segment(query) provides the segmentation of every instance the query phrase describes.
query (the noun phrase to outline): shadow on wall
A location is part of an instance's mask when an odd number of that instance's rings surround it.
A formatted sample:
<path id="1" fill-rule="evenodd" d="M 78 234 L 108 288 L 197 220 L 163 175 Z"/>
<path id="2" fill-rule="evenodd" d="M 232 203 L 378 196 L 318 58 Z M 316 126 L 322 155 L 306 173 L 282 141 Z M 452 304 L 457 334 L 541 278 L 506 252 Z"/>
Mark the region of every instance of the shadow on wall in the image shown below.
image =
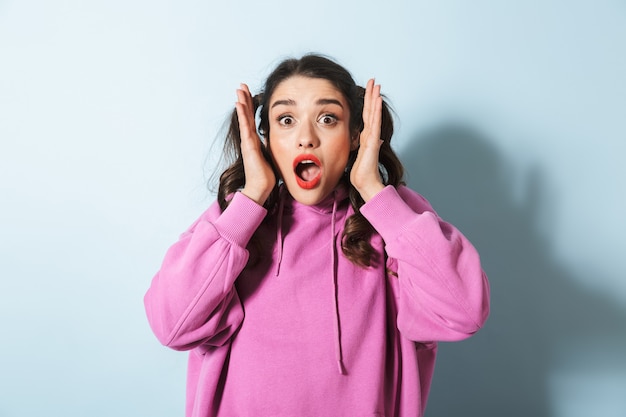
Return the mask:
<path id="1" fill-rule="evenodd" d="M 459 344 L 442 343 L 426 416 L 545 417 L 559 415 L 569 406 L 558 403 L 565 398 L 585 407 L 593 409 L 598 401 L 606 408 L 612 405 L 585 386 L 607 375 L 618 375 L 617 382 L 624 384 L 626 376 L 626 364 L 626 343 L 626 313 L 610 300 L 579 287 L 573 273 L 552 258 L 549 238 L 539 228 L 538 214 L 545 204 L 544 180 L 537 171 L 533 174 L 525 197 L 519 202 L 513 198 L 511 174 L 504 159 L 488 140 L 472 129 L 459 124 L 441 127 L 415 138 L 400 154 L 409 174 L 409 186 L 424 195 L 443 218 L 456 225 L 477 246 L 491 285 L 492 303 L 491 315 L 485 327 L 474 337 Z M 559 386 L 571 376 L 569 385 Z M 561 380 L 554 375 L 566 375 Z M 584 376 L 595 375 L 595 379 Z"/>

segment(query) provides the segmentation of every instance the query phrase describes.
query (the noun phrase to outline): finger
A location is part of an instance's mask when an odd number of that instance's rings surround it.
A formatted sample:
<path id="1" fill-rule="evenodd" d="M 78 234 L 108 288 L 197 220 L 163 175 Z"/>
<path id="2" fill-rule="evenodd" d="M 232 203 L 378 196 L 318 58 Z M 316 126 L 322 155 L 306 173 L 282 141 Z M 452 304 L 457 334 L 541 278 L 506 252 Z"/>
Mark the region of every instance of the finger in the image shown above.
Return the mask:
<path id="1" fill-rule="evenodd" d="M 363 112 L 362 117 L 363 115 L 363 120 L 365 124 L 369 123 L 369 117 L 371 110 L 371 101 L 372 91 L 374 84 L 374 78 L 368 80 L 365 91 L 364 99 Z"/>
<path id="2" fill-rule="evenodd" d="M 373 110 L 371 116 L 371 125 L 372 140 L 380 140 L 381 127 L 382 121 L 382 98 L 380 94 L 380 85 L 378 85 L 374 92 L 374 96 L 373 101 L 374 101 Z"/>
<path id="3" fill-rule="evenodd" d="M 246 107 L 241 103 L 237 102 L 236 105 L 239 122 L 240 138 L 241 141 L 240 144 L 241 153 L 245 160 L 247 159 L 247 155 L 251 155 L 257 152 L 260 145 L 256 136 L 252 131 L 251 127 L 249 126 L 249 122 L 246 116 Z"/>
<path id="4" fill-rule="evenodd" d="M 363 100 L 363 113 L 362 111 L 363 129 L 359 138 L 360 145 L 361 147 L 365 145 L 367 141 L 367 137 L 369 136 L 371 113 L 371 99 L 373 87 L 375 82 L 373 78 L 369 79 L 366 85 L 365 92 Z"/>
<path id="5" fill-rule="evenodd" d="M 378 149 L 380 145 L 380 137 L 382 121 L 382 106 L 383 108 L 381 93 L 380 95 L 381 86 L 374 83 L 371 79 L 366 92 L 367 100 L 364 104 L 364 110 L 367 106 L 367 112 L 364 111 L 363 120 L 364 118 L 364 129 L 361 138 L 361 145 Z"/>
<path id="6" fill-rule="evenodd" d="M 236 107 L 241 137 L 244 142 L 257 137 L 256 132 L 252 98 L 247 85 L 241 83 L 241 88 L 237 90 L 237 100 Z"/>
<path id="7" fill-rule="evenodd" d="M 254 108 L 253 99 L 251 93 L 247 84 L 243 83 L 240 85 L 241 89 L 244 93 L 245 98 L 245 102 L 247 106 L 249 108 L 250 116 L 251 114 L 253 119 L 254 117 Z"/>
<path id="8" fill-rule="evenodd" d="M 240 135 L 243 141 L 249 136 L 250 129 L 249 124 L 248 110 L 246 104 L 241 102 L 242 98 L 240 98 L 238 102 L 235 103 L 238 120 Z"/>
<path id="9" fill-rule="evenodd" d="M 250 122 L 253 122 L 254 118 L 253 110 L 254 108 L 251 95 L 248 88 L 247 84 L 241 84 L 241 88 L 237 90 L 238 101 L 243 104 L 246 111 L 245 112 L 246 119 L 248 123 L 248 126 L 252 126 Z"/>
<path id="10" fill-rule="evenodd" d="M 370 97 L 370 123 L 373 123 L 377 115 L 377 111 L 376 104 L 377 102 L 380 98 L 380 92 L 381 86 L 379 85 L 374 85 L 371 92 Z"/>
<path id="11" fill-rule="evenodd" d="M 254 103 L 252 95 L 247 84 L 242 83 L 241 85 L 243 90 L 245 91 L 246 100 L 249 111 L 248 112 L 248 123 L 252 130 L 252 135 L 257 136 L 256 130 L 255 111 Z"/>
<path id="12" fill-rule="evenodd" d="M 363 114 L 365 123 L 371 123 L 376 113 L 375 105 L 380 95 L 381 86 L 376 84 L 374 79 L 370 79 L 367 84 L 366 91 L 364 98 L 364 110 Z"/>

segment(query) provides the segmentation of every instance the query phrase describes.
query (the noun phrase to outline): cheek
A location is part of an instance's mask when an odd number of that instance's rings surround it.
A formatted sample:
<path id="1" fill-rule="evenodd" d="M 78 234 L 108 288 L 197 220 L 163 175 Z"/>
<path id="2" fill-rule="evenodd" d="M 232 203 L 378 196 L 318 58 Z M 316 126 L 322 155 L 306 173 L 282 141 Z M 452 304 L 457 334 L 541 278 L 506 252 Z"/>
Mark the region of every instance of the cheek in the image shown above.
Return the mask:
<path id="1" fill-rule="evenodd" d="M 351 151 L 356 149 L 358 142 L 353 141 L 350 137 L 345 135 L 341 135 L 334 140 L 335 145 L 333 151 L 337 155 L 343 157 L 347 157 Z"/>
<path id="2" fill-rule="evenodd" d="M 283 176 L 284 170 L 289 168 L 291 162 L 287 156 L 286 151 L 279 146 L 279 141 L 274 142 L 270 142 L 268 146 L 268 151 L 275 167 Z"/>

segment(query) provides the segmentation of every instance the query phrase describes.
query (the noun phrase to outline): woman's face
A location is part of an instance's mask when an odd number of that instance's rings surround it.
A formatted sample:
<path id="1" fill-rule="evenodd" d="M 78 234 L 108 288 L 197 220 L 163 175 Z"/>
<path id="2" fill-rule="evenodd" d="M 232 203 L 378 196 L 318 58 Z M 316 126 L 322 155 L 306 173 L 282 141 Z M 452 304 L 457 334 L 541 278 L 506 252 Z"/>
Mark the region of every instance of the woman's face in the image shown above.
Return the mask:
<path id="1" fill-rule="evenodd" d="M 275 164 L 289 192 L 295 200 L 303 204 L 310 205 L 317 204 L 330 194 L 337 185 L 346 167 L 350 151 L 356 148 L 357 141 L 350 138 L 350 113 L 348 104 L 342 93 L 327 80 L 300 76 L 293 76 L 281 82 L 275 89 L 269 101 L 269 149 Z"/>

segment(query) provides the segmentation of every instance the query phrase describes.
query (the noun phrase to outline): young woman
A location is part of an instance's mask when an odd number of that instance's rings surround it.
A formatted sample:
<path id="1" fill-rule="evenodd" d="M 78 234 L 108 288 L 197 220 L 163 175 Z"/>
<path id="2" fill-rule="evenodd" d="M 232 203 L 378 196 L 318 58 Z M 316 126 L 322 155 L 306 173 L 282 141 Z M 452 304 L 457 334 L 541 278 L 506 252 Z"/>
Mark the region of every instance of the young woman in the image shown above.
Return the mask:
<path id="1" fill-rule="evenodd" d="M 238 99 L 227 138 L 227 151 L 235 156 L 233 164 L 221 175 L 218 199 L 169 250 L 146 295 L 145 304 L 150 325 L 160 342 L 176 350 L 190 350 L 187 387 L 187 416 L 421 416 L 424 411 L 434 366 L 437 342 L 461 340 L 475 333 L 486 322 L 489 306 L 489 286 L 474 246 L 453 226 L 439 218 L 425 198 L 402 185 L 403 167 L 389 145 L 393 132 L 391 113 L 372 79 L 364 89 L 356 85 L 348 71 L 331 60 L 314 54 L 282 62 L 268 77 L 263 93 L 253 98 L 245 84 L 237 92 Z M 254 120 L 258 109 L 260 117 L 258 132 Z"/>

